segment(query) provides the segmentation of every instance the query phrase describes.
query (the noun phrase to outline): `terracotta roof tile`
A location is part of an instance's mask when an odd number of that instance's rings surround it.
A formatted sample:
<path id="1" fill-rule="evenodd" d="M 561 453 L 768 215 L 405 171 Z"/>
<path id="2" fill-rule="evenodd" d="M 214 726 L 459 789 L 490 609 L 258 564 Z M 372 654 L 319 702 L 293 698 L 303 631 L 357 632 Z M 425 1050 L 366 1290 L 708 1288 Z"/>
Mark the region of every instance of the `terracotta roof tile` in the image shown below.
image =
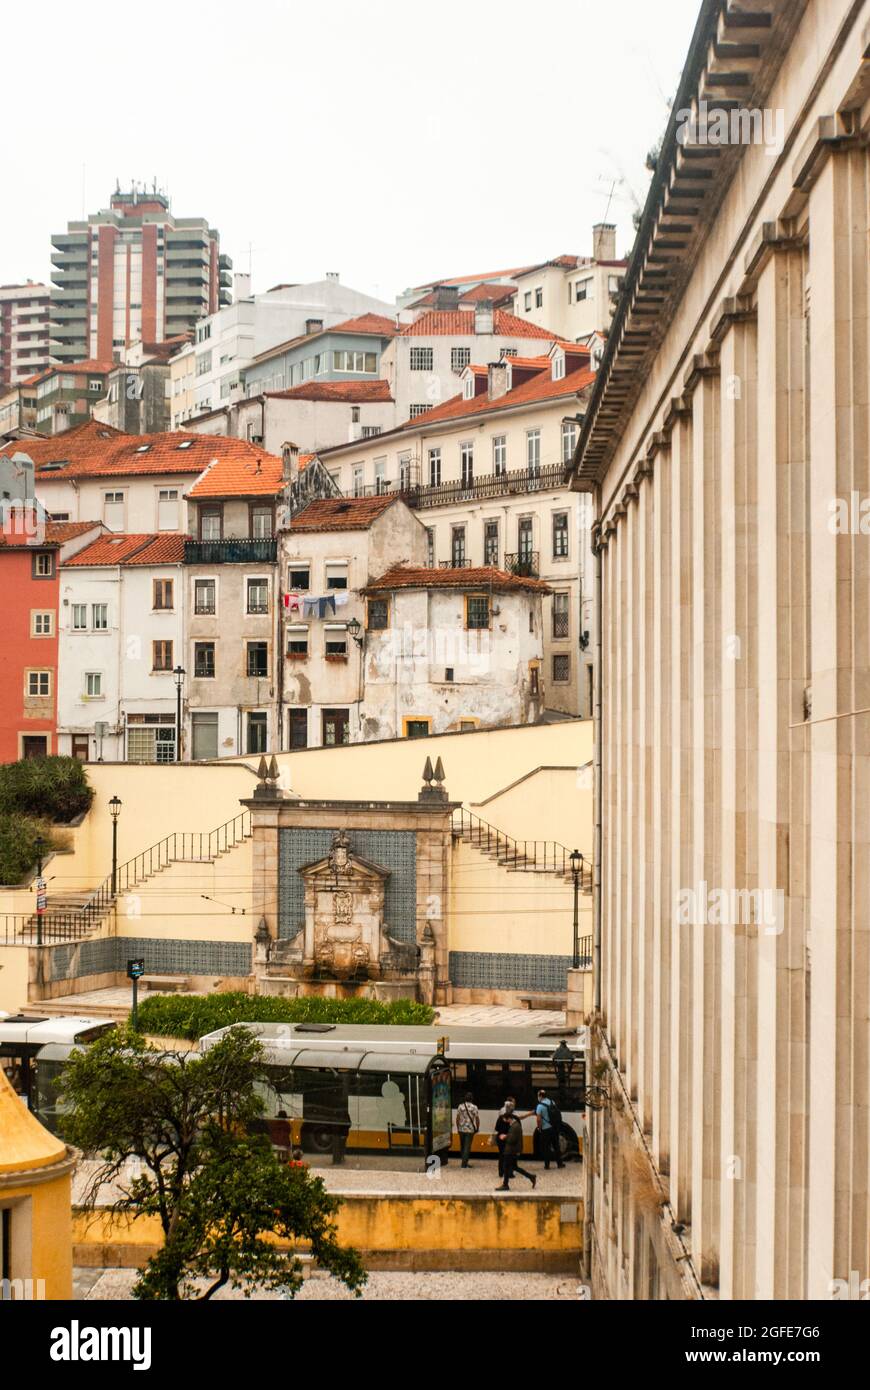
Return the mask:
<path id="1" fill-rule="evenodd" d="M 385 316 L 372 313 L 367 313 L 323 329 L 323 333 L 354 333 L 394 337 L 398 331 L 396 320 Z"/>
<path id="2" fill-rule="evenodd" d="M 494 400 L 484 393 L 467 400 L 460 394 L 426 412 L 414 420 L 406 422 L 404 429 L 429 428 L 433 422 L 478 415 L 540 401 L 574 395 L 594 382 L 595 374 L 585 365 L 557 380 L 552 379 L 549 358 L 541 360 L 541 369 L 528 379 Z"/>
<path id="3" fill-rule="evenodd" d="M 242 463 L 267 459 L 262 450 L 243 440 L 185 432 L 171 432 L 148 435 L 127 435 L 106 424 L 92 420 L 54 437 L 9 442 L 0 449 L 0 456 L 18 451 L 27 453 L 34 462 L 38 479 L 102 476 L 120 476 L 179 474 L 197 476 L 214 459 L 233 459 Z"/>
<path id="4" fill-rule="evenodd" d="M 484 283 L 465 290 L 458 287 L 458 307 L 490 300 L 494 305 L 499 305 L 514 297 L 517 291 L 515 285 Z M 439 288 L 446 287 L 437 287 L 409 306 L 415 309 L 435 306 Z"/>
<path id="5" fill-rule="evenodd" d="M 185 536 L 175 533 L 157 534 L 123 534 L 103 535 L 62 563 L 64 567 L 179 564 L 183 561 Z"/>
<path id="6" fill-rule="evenodd" d="M 93 359 L 86 359 L 77 362 L 52 364 L 47 370 L 45 374 L 52 372 L 56 374 L 82 374 L 86 373 L 103 374 L 110 372 L 119 364 L 112 361 Z"/>
<path id="7" fill-rule="evenodd" d="M 100 522 L 93 521 L 73 522 L 54 522 L 49 520 L 44 523 L 43 538 L 37 542 L 34 537 L 21 535 L 15 529 L 5 533 L 0 532 L 0 547 L 11 549 L 31 548 L 40 545 L 53 547 L 62 545 L 68 540 L 101 526 Z"/>
<path id="8" fill-rule="evenodd" d="M 313 501 L 292 520 L 290 528 L 292 532 L 347 530 L 366 530 L 391 506 L 399 500 L 396 495 L 387 495 L 356 498 L 332 498 Z"/>
<path id="9" fill-rule="evenodd" d="M 363 593 L 412 588 L 442 588 L 468 590 L 484 589 L 501 592 L 520 590 L 544 594 L 552 592 L 549 585 L 542 580 L 514 575 L 493 566 L 470 568 L 434 568 L 399 565 L 393 567 L 380 577 L 367 584 Z"/>
<path id="10" fill-rule="evenodd" d="M 471 310 L 432 310 L 423 314 L 414 322 L 403 327 L 400 336 L 475 336 L 475 312 Z M 524 320 L 504 310 L 494 309 L 493 334 L 497 336 L 536 338 L 555 340 L 557 335 L 538 325 Z"/>
<path id="11" fill-rule="evenodd" d="M 524 266 L 479 274 L 454 277 L 449 277 L 423 282 L 419 285 L 411 288 L 426 289 L 430 287 L 459 285 L 469 283 L 474 284 L 487 281 L 500 281 L 504 279 L 511 279 L 533 267 Z"/>
<path id="12" fill-rule="evenodd" d="M 320 382 L 313 381 L 281 391 L 264 393 L 271 398 L 360 403 L 371 402 L 391 403 L 393 399 L 388 381 L 381 379 L 375 380 L 333 381 Z"/>
<path id="13" fill-rule="evenodd" d="M 228 456 L 214 459 L 188 491 L 187 496 L 196 500 L 212 497 L 275 497 L 282 491 L 284 484 L 282 460 L 276 456 L 258 452 L 247 457 Z"/>

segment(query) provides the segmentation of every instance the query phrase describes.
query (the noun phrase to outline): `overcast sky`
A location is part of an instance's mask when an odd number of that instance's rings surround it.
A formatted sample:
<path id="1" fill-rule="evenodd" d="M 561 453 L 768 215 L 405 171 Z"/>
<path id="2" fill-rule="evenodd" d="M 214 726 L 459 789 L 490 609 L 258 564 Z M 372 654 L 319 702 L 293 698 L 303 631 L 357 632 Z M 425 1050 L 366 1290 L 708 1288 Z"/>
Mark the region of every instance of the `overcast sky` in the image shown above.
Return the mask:
<path id="1" fill-rule="evenodd" d="M 255 291 L 281 281 L 305 282 L 338 270 L 344 283 L 390 301 L 403 288 L 434 278 L 513 267 L 567 252 L 589 254 L 594 221 L 616 220 L 620 254 L 631 247 L 634 200 L 643 201 L 648 181 L 643 157 L 665 126 L 700 0 L 353 0 L 249 0 L 245 3 L 151 0 L 144 6 L 92 0 L 82 7 L 46 0 L 39 6 L 4 6 L 2 47 L 15 58 L 3 67 L 3 212 L 0 222 L 0 283 L 50 277 L 50 233 L 107 204 L 117 179 L 156 182 L 169 192 L 176 216 L 207 216 L 239 271 L 252 266 Z"/>

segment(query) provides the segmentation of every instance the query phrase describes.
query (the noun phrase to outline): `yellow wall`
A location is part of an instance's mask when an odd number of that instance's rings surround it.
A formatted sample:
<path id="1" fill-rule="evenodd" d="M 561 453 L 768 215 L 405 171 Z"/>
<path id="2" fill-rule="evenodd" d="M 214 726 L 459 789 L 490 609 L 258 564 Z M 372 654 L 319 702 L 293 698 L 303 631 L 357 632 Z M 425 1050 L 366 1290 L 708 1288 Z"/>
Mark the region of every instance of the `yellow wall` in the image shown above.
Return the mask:
<path id="1" fill-rule="evenodd" d="M 573 889 L 571 883 L 549 874 L 513 872 L 489 859 L 471 845 L 459 841 L 454 850 L 451 887 L 450 930 L 449 948 L 454 951 L 557 955 L 570 955 L 573 947 Z M 591 934 L 591 897 L 580 895 L 580 936 Z"/>
<path id="2" fill-rule="evenodd" d="M 14 1013 L 28 1000 L 28 946 L 3 946 L 0 950 L 0 1011 Z"/>
<path id="3" fill-rule="evenodd" d="M 0 1199 L 4 1204 L 22 1198 L 30 1198 L 31 1228 L 31 1271 L 24 1276 L 33 1280 L 35 1290 L 40 1280 L 44 1281 L 46 1300 L 68 1300 L 72 1298 L 72 1231 L 70 1174 L 68 1172 L 54 1180 L 16 1188 L 0 1187 Z"/>
<path id="4" fill-rule="evenodd" d="M 570 850 L 576 847 L 591 858 L 592 844 L 592 763 L 581 757 L 580 763 L 564 767 L 540 767 L 529 775 L 518 774 L 520 780 L 484 800 L 472 802 L 468 809 L 482 819 L 520 840 L 552 840 L 564 845 Z M 592 725 L 585 720 L 578 728 L 578 744 L 588 745 L 588 760 L 592 755 Z"/>
<path id="5" fill-rule="evenodd" d="M 577 1204 L 578 1221 L 560 1221 L 562 1203 L 573 1199 L 527 1199 L 508 1201 L 490 1196 L 446 1198 L 396 1195 L 345 1194 L 336 1221 L 339 1241 L 363 1251 L 492 1251 L 581 1252 L 583 1204 Z M 129 1266 L 143 1263 L 163 1242 L 158 1218 L 114 1219 L 107 1213 L 97 1215 L 95 1220 L 78 1211 L 72 1221 L 76 1264 L 93 1267 Z"/>

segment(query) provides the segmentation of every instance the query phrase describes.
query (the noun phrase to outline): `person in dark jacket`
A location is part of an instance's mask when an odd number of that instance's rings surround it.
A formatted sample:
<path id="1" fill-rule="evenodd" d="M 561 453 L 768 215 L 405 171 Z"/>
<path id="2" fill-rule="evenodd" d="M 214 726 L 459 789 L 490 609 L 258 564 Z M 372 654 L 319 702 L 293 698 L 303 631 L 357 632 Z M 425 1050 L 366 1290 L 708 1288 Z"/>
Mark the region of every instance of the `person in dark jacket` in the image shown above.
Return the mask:
<path id="1" fill-rule="evenodd" d="M 519 1172 L 535 1187 L 536 1177 L 519 1166 L 519 1162 L 523 1149 L 523 1134 L 521 1117 L 516 1112 L 514 1098 L 508 1097 L 497 1119 L 493 1136 L 499 1148 L 499 1170 L 503 1181 L 496 1191 L 509 1191 L 510 1178 Z"/>

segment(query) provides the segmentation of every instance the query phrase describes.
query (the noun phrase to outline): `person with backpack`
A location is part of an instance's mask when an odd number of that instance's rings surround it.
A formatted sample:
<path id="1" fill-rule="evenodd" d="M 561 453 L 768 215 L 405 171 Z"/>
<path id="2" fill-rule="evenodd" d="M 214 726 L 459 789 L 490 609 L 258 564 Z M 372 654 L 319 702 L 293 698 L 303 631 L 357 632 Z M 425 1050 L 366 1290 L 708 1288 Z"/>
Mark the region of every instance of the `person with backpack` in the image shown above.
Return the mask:
<path id="1" fill-rule="evenodd" d="M 457 1109 L 456 1116 L 456 1127 L 460 1139 L 461 1161 L 461 1168 L 470 1168 L 469 1159 L 471 1152 L 474 1135 L 479 1131 L 480 1125 L 479 1109 L 474 1102 L 473 1094 L 469 1092 Z"/>
<path id="2" fill-rule="evenodd" d="M 560 1169 L 565 1167 L 561 1152 L 560 1139 L 562 1120 L 561 1112 L 555 1101 L 548 1097 L 546 1090 L 540 1089 L 537 1093 L 536 1117 L 542 1155 L 545 1169 L 549 1170 L 551 1158 Z"/>

